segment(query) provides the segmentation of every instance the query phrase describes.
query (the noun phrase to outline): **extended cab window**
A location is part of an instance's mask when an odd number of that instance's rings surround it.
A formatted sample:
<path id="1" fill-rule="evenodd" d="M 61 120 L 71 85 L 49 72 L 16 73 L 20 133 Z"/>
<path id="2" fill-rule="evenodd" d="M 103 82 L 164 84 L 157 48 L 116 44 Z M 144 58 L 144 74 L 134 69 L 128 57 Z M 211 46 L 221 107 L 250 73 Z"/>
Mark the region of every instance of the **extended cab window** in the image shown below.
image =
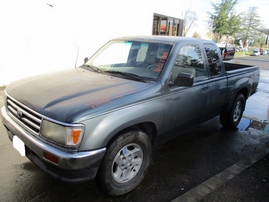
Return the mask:
<path id="1" fill-rule="evenodd" d="M 212 76 L 220 75 L 221 73 L 221 69 L 219 53 L 219 49 L 215 46 L 212 44 L 204 44 L 205 49 L 208 61 L 209 69 L 211 77 Z"/>
<path id="2" fill-rule="evenodd" d="M 189 73 L 193 75 L 194 79 L 198 79 L 197 78 L 206 76 L 206 72 L 205 70 L 203 58 L 201 49 L 199 45 L 187 45 L 182 47 L 181 47 L 177 55 L 172 71 L 172 75 L 173 79 L 175 79 L 179 73 Z"/>

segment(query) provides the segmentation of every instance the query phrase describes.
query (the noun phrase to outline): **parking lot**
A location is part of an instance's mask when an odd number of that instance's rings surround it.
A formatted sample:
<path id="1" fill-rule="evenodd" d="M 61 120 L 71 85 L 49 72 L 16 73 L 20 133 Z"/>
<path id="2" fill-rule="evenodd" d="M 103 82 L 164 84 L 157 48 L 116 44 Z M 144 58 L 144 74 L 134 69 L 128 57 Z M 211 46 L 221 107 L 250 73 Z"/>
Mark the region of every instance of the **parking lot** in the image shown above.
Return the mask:
<path id="1" fill-rule="evenodd" d="M 246 188 L 245 192 L 233 190 L 237 187 L 245 185 L 241 183 L 246 181 L 232 181 L 242 172 L 248 169 L 261 159 L 268 157 L 269 141 L 268 123 L 269 117 L 269 55 L 262 55 L 257 57 L 243 57 L 237 58 L 232 62 L 246 64 L 251 64 L 259 66 L 261 70 L 261 78 L 259 86 L 259 91 L 247 101 L 247 107 L 242 120 L 237 130 L 223 130 L 217 117 L 207 122 L 202 125 L 187 132 L 160 147 L 158 151 L 158 158 L 156 163 L 152 165 L 144 181 L 133 191 L 125 195 L 118 197 L 111 197 L 106 195 L 98 189 L 94 181 L 76 185 L 71 185 L 63 183 L 49 177 L 41 171 L 25 157 L 21 157 L 19 153 L 13 149 L 12 144 L 8 138 L 5 129 L 1 123 L 0 128 L 0 154 L 1 166 L 0 201 L 102 201 L 158 201 L 162 202 L 171 201 L 244 201 L 252 196 L 255 200 L 255 192 L 260 197 L 256 196 L 257 201 L 267 201 L 269 197 L 268 193 L 269 187 L 269 179 L 264 174 L 264 183 L 260 183 L 258 189 L 252 188 L 252 181 Z M 237 174 L 234 169 L 243 161 L 247 161 L 248 167 L 242 169 Z M 3 88 L 0 92 L 0 106 L 3 106 Z M 218 189 L 225 184 L 234 189 L 220 190 Z M 216 179 L 215 176 L 220 176 L 221 181 L 215 181 L 209 182 L 210 179 Z M 222 199 L 218 196 L 226 190 L 229 194 L 224 194 Z M 209 183 L 210 189 L 205 189 L 204 183 Z M 224 173 L 227 169 L 232 171 L 229 173 Z M 222 192 L 214 195 L 214 192 Z M 253 177 L 258 176 L 253 174 Z"/>

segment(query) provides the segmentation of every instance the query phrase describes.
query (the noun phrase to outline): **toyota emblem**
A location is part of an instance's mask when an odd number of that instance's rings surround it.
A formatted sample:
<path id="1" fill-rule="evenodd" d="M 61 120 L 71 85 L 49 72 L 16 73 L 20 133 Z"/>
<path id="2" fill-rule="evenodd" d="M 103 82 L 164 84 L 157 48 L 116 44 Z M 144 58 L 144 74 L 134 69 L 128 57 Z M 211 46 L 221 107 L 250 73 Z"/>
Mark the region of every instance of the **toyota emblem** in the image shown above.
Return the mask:
<path id="1" fill-rule="evenodd" d="M 23 114 L 23 112 L 19 109 L 18 108 L 17 113 L 18 118 L 22 118 Z"/>

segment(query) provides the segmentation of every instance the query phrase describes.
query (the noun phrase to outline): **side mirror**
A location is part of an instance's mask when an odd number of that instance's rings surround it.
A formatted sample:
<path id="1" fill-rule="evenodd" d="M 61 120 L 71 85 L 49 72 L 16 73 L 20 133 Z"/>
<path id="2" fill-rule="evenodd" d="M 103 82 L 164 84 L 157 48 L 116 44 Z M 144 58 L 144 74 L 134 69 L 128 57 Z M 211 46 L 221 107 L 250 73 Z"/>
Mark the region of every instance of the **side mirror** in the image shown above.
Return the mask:
<path id="1" fill-rule="evenodd" d="M 85 58 L 84 59 L 84 64 L 88 61 L 88 57 L 87 57 Z"/>
<path id="2" fill-rule="evenodd" d="M 174 86 L 192 86 L 193 84 L 194 78 L 192 74 L 186 73 L 179 73 L 177 77 L 175 78 L 174 82 Z"/>

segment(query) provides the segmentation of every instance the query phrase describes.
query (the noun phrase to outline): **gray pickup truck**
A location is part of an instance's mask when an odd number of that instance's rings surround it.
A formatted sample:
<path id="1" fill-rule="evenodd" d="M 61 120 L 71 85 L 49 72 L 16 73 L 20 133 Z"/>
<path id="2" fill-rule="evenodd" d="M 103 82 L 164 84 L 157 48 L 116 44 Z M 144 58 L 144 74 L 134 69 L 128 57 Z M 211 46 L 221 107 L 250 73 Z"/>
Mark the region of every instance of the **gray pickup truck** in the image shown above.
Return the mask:
<path id="1" fill-rule="evenodd" d="M 22 154 L 26 156 L 43 171 L 54 177 L 66 182 L 75 183 L 95 179 L 100 188 L 110 195 L 121 195 L 134 189 L 143 179 L 156 156 L 158 146 L 180 134 L 214 117 L 219 116 L 221 125 L 226 128 L 235 128 L 240 121 L 247 99 L 256 92 L 259 80 L 259 67 L 228 63 L 224 65 L 219 49 L 214 42 L 206 40 L 189 38 L 161 36 L 140 36 L 138 37 L 124 37 L 113 39 L 103 46 L 90 59 L 86 58 L 84 64 L 73 69 L 37 76 L 14 82 L 7 86 L 5 90 L 5 105 L 1 110 L 2 121 L 7 130 L 8 136 L 13 142 L 13 146 Z"/>

